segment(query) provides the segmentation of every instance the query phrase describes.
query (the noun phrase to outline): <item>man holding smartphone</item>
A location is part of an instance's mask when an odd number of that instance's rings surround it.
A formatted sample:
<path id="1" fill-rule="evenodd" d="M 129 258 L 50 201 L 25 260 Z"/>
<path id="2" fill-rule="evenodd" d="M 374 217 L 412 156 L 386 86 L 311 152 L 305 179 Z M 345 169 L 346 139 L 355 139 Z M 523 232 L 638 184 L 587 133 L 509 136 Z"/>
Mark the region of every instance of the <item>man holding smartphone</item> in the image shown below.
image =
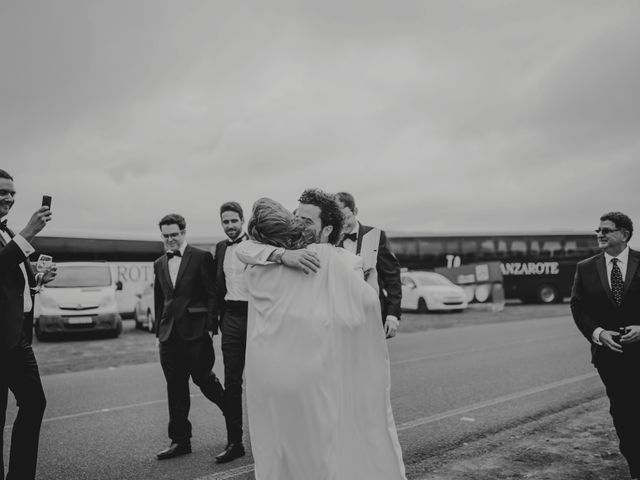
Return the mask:
<path id="1" fill-rule="evenodd" d="M 626 459 L 633 479 L 640 479 L 640 395 L 635 376 L 640 362 L 640 252 L 632 250 L 627 245 L 633 234 L 633 223 L 628 216 L 620 212 L 610 212 L 600 216 L 600 226 L 595 230 L 601 253 L 578 263 L 572 290 L 571 307 L 573 317 L 579 329 L 591 344 L 592 362 L 598 372 L 610 401 L 610 411 L 615 429 L 620 441 L 620 451 Z"/>
<path id="2" fill-rule="evenodd" d="M 18 413 L 13 425 L 7 480 L 30 480 L 35 478 L 40 427 L 46 403 L 36 360 L 31 345 L 30 333 L 32 325 L 34 288 L 41 283 L 46 283 L 54 278 L 56 271 L 49 271 L 36 278 L 27 257 L 35 251 L 30 243 L 52 218 L 49 206 L 42 206 L 34 213 L 25 227 L 17 235 L 6 226 L 6 220 L 0 222 L 0 323 L 0 415 L 4 429 L 9 389 L 13 393 L 19 406 Z M 14 203 L 16 192 L 12 176 L 0 168 L 0 219 L 6 217 Z M 4 460 L 0 455 L 0 475 L 4 478 Z M 0 436 L 0 452 L 4 441 Z"/>

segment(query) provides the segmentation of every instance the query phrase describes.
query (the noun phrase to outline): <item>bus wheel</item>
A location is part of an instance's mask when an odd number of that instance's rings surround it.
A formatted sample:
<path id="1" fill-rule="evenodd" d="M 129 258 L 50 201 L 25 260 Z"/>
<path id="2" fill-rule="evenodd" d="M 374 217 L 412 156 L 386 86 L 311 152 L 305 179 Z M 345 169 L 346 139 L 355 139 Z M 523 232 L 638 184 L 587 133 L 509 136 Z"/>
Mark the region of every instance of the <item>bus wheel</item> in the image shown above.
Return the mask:
<path id="1" fill-rule="evenodd" d="M 429 311 L 425 300 L 423 299 L 425 298 L 420 298 L 418 301 L 417 309 L 419 313 L 428 313 L 428 311 Z"/>
<path id="2" fill-rule="evenodd" d="M 556 303 L 560 300 L 558 291 L 556 287 L 552 285 L 548 284 L 544 284 L 538 287 L 536 297 L 538 303 L 547 304 Z"/>

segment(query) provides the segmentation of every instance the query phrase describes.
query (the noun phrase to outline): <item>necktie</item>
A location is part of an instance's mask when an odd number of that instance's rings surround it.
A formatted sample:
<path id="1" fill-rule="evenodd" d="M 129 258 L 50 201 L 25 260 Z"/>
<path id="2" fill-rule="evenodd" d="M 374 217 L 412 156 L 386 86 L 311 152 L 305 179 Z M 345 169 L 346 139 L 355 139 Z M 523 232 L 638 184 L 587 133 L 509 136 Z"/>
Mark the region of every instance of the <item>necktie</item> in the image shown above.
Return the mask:
<path id="1" fill-rule="evenodd" d="M 611 260 L 612 264 L 611 275 L 611 288 L 614 299 L 617 305 L 620 306 L 621 304 L 624 285 L 620 268 L 619 269 L 618 262 L 619 261 L 616 257 Z"/>
<path id="2" fill-rule="evenodd" d="M 6 219 L 2 221 L 0 223 L 0 231 L 7 231 L 7 221 Z"/>
<path id="3" fill-rule="evenodd" d="M 166 254 L 168 259 L 170 259 L 174 257 L 174 256 L 181 257 L 183 256 L 179 250 L 176 251 L 167 251 Z"/>

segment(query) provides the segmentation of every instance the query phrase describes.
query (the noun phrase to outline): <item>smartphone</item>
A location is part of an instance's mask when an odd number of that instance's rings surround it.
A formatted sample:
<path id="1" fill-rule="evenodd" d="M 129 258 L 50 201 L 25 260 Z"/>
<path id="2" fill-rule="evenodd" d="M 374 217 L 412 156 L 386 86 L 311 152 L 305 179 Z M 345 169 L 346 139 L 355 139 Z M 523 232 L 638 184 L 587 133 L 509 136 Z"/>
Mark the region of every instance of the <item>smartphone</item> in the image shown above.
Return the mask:
<path id="1" fill-rule="evenodd" d="M 48 195 L 43 195 L 42 200 L 42 206 L 46 206 L 50 208 L 51 208 L 51 203 L 52 197 Z"/>
<path id="2" fill-rule="evenodd" d="M 39 272 L 45 272 L 50 268 L 52 264 L 52 260 L 53 260 L 51 256 L 43 254 L 41 254 L 38 259 L 36 266 L 36 270 Z"/>

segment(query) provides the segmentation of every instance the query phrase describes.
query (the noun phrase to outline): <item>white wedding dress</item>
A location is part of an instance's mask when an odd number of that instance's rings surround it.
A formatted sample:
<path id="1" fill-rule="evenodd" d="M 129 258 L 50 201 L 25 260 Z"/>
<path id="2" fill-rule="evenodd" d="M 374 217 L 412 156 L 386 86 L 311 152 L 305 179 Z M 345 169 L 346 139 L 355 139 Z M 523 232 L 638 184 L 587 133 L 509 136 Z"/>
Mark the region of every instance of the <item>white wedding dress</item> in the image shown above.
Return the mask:
<path id="1" fill-rule="evenodd" d="M 274 264 L 247 267 L 245 281 L 250 294 L 246 358 L 246 388 L 250 434 L 257 480 L 405 480 L 404 466 L 390 403 L 389 357 L 383 330 L 378 296 L 356 270 L 359 258 L 347 251 L 327 244 L 308 246 L 318 253 L 322 267 L 317 273 L 306 275 L 298 270 Z"/>

